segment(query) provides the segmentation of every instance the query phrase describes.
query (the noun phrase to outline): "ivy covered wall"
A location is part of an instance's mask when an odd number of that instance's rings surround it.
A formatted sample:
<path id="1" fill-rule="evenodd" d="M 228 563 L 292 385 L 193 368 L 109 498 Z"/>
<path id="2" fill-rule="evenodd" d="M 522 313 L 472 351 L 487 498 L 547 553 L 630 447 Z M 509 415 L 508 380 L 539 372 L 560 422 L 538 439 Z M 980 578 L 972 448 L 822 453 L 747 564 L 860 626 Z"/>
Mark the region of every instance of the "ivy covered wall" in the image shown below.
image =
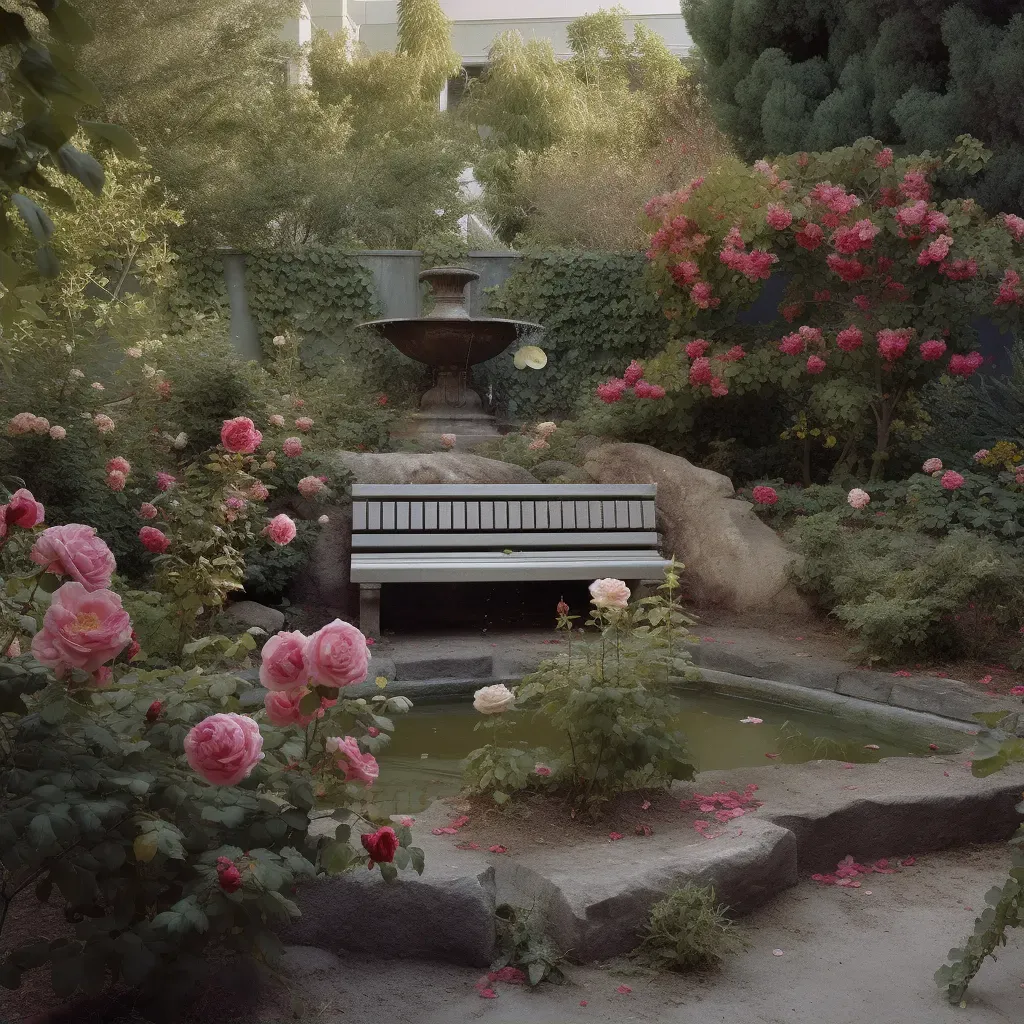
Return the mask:
<path id="1" fill-rule="evenodd" d="M 475 372 L 477 383 L 493 384 L 498 403 L 512 420 L 569 415 L 577 402 L 604 378 L 620 376 L 631 359 L 651 356 L 662 350 L 669 340 L 668 322 L 647 276 L 646 261 L 642 253 L 564 252 L 524 255 L 508 281 L 489 298 L 488 315 L 536 321 L 545 329 L 539 342 L 548 354 L 548 365 L 541 371 L 517 371 L 507 354 L 478 367 Z"/>

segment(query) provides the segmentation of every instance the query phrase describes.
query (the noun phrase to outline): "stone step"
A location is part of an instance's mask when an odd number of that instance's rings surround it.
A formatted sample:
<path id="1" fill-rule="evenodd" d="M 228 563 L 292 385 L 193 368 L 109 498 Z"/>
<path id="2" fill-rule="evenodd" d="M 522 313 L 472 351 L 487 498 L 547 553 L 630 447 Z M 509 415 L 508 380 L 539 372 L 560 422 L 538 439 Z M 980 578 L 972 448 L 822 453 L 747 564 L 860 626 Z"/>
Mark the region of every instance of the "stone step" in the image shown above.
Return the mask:
<path id="1" fill-rule="evenodd" d="M 440 679 L 451 678 L 468 678 L 487 679 L 494 674 L 494 659 L 490 654 L 466 656 L 450 655 L 422 658 L 393 658 L 395 681 Z"/>

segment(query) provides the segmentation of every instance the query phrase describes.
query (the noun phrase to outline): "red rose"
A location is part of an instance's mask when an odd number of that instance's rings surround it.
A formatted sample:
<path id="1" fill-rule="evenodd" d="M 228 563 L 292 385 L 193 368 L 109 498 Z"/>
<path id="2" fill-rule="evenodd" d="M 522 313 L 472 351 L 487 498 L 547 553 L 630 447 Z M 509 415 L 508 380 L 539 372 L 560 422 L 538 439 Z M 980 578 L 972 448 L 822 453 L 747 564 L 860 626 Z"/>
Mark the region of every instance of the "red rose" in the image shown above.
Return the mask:
<path id="1" fill-rule="evenodd" d="M 568 615 L 570 609 L 568 605 L 564 600 L 560 600 L 556 606 L 556 613 L 560 616 Z"/>
<path id="2" fill-rule="evenodd" d="M 391 863 L 399 846 L 399 840 L 393 828 L 385 825 L 372 834 L 361 834 L 361 841 L 369 856 L 371 864 L 376 863 Z"/>
<path id="3" fill-rule="evenodd" d="M 162 701 L 157 700 L 152 702 L 146 713 L 145 717 L 148 722 L 155 722 L 162 712 L 163 706 Z"/>
<path id="4" fill-rule="evenodd" d="M 217 869 L 219 886 L 224 890 L 229 893 L 235 892 L 242 887 L 242 878 L 239 870 L 237 866 L 226 858 L 218 858 L 218 864 Z"/>

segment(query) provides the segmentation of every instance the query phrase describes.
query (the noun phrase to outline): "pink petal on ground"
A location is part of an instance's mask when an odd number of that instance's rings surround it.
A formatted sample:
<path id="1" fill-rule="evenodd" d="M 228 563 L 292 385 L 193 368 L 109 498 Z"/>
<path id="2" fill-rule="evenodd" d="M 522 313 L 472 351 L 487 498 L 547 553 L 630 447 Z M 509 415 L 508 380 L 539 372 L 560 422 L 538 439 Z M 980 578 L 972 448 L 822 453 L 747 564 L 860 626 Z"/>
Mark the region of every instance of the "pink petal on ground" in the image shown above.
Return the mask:
<path id="1" fill-rule="evenodd" d="M 463 815 L 463 816 L 458 817 L 451 822 L 450 827 L 451 827 L 457 830 L 468 824 L 470 820 L 468 816 Z"/>
<path id="2" fill-rule="evenodd" d="M 874 750 L 879 750 L 880 746 L 876 744 L 867 744 L 863 749 Z"/>
<path id="3" fill-rule="evenodd" d="M 768 752 L 764 754 L 766 758 L 773 759 L 778 758 L 781 754 L 773 752 Z"/>
<path id="4" fill-rule="evenodd" d="M 763 719 L 753 716 L 749 716 L 741 720 L 740 719 L 741 724 L 763 724 Z"/>
<path id="5" fill-rule="evenodd" d="M 579 1001 L 579 1006 L 584 1007 L 588 1006 L 588 1001 L 585 999 Z"/>
<path id="6" fill-rule="evenodd" d="M 450 827 L 440 827 L 432 830 L 432 834 L 437 836 L 444 835 L 453 835 L 457 834 L 457 829 Z"/>
<path id="7" fill-rule="evenodd" d="M 622 984 L 617 987 L 616 992 L 623 995 L 632 993 L 631 987 L 624 984 Z"/>
<path id="8" fill-rule="evenodd" d="M 645 799 L 641 806 L 641 810 L 645 811 L 649 810 L 651 806 L 651 802 Z"/>
<path id="9" fill-rule="evenodd" d="M 621 834 L 613 831 L 608 834 L 609 839 L 613 841 L 620 840 L 625 837 Z"/>
<path id="10" fill-rule="evenodd" d="M 704 642 L 715 642 L 715 641 L 714 637 L 706 636 L 702 638 Z"/>
<path id="11" fill-rule="evenodd" d="M 916 858 L 911 855 L 900 862 L 904 866 L 913 866 L 916 862 Z"/>
<path id="12" fill-rule="evenodd" d="M 513 966 L 505 966 L 497 971 L 489 973 L 488 980 L 493 981 L 498 981 L 509 984 L 523 984 L 526 980 L 526 974 L 520 969 Z"/>
<path id="13" fill-rule="evenodd" d="M 494 999 L 498 998 L 498 994 L 491 988 L 488 987 L 478 988 L 478 991 L 480 998 L 489 999 Z"/>
<path id="14" fill-rule="evenodd" d="M 949 777 L 949 773 L 948 771 L 944 771 L 943 774 L 944 776 Z"/>
<path id="15" fill-rule="evenodd" d="M 499 854 L 503 854 L 508 852 L 507 848 L 502 845 L 494 845 L 489 848 L 489 852 Z"/>
<path id="16" fill-rule="evenodd" d="M 781 949 L 774 949 L 772 952 L 774 956 L 783 956 L 785 952 Z"/>
<path id="17" fill-rule="evenodd" d="M 840 766 L 844 769 L 852 769 L 856 766 L 852 763 L 846 762 L 848 763 L 844 763 Z"/>

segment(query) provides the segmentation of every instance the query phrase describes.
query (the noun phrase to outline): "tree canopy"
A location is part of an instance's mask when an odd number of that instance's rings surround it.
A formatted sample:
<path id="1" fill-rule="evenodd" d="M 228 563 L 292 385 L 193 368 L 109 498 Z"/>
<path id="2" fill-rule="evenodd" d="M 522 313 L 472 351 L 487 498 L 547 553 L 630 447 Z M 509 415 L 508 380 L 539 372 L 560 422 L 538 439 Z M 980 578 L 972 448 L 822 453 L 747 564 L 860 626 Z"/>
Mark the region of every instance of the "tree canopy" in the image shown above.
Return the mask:
<path id="1" fill-rule="evenodd" d="M 947 178 L 947 185 L 978 198 L 989 210 L 1020 211 L 1024 206 L 1024 112 L 1019 99 L 1024 87 L 1024 4 L 1017 0 L 877 0 L 681 0 L 684 17 L 705 63 L 705 81 L 718 123 L 747 159 L 805 150 L 822 151 L 871 135 L 905 152 L 938 151 L 966 132 L 982 140 L 994 153 L 979 179 Z"/>

